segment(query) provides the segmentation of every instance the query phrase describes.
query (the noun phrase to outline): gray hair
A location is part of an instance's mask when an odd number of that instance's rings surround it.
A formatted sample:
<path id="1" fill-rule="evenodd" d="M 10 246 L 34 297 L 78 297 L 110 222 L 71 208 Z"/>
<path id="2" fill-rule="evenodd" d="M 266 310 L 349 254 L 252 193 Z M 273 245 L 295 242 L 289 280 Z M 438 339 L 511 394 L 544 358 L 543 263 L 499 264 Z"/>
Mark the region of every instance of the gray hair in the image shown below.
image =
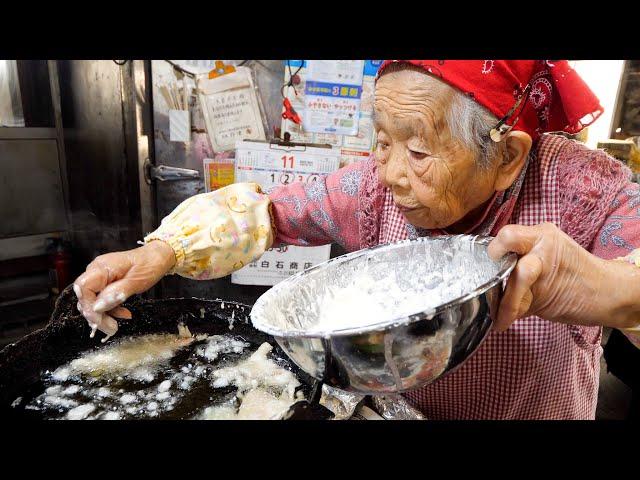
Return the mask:
<path id="1" fill-rule="evenodd" d="M 495 127 L 498 120 L 494 115 L 467 95 L 455 90 L 446 118 L 449 130 L 453 138 L 460 142 L 466 149 L 474 153 L 478 164 L 482 167 L 489 167 L 494 160 L 504 152 L 504 142 L 496 143 L 489 136 L 491 129 Z"/>
<path id="2" fill-rule="evenodd" d="M 497 124 L 498 118 L 472 98 L 444 82 L 445 87 L 451 90 L 453 94 L 451 103 L 446 114 L 446 120 L 449 131 L 454 139 L 460 142 L 464 147 L 475 155 L 477 163 L 480 167 L 487 168 L 498 158 L 506 154 L 506 147 L 505 142 L 496 143 L 490 137 L 490 132 Z M 438 78 L 428 74 L 421 68 L 407 63 L 399 62 L 390 65 L 382 74 L 406 70 L 412 70 L 425 75 L 429 78 L 439 82 Z"/>

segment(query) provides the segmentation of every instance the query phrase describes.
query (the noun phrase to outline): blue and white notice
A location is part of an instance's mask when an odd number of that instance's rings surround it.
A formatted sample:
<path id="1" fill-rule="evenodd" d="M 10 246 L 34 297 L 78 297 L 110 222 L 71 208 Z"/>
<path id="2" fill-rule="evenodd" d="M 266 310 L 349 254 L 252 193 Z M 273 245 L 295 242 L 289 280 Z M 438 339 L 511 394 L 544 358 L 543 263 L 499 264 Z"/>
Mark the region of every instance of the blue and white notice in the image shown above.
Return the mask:
<path id="1" fill-rule="evenodd" d="M 329 133 L 340 135 L 357 135 L 365 63 L 364 60 L 307 60 L 307 74 L 305 88 L 305 108 L 303 116 L 303 127 L 306 132 Z"/>

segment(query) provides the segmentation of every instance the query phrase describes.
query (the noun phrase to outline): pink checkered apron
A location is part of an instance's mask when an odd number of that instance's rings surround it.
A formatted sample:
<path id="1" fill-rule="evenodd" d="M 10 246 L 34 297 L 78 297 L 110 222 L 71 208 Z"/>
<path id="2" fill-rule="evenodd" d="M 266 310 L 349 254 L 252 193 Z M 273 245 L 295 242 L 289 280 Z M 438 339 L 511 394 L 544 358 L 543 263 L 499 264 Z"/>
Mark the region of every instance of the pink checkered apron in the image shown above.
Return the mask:
<path id="1" fill-rule="evenodd" d="M 601 329 L 597 327 L 579 327 L 549 322 L 538 317 L 527 317 L 516 322 L 504 333 L 491 332 L 476 353 L 456 371 L 423 388 L 406 393 L 406 398 L 430 419 L 594 419 L 598 392 Z M 537 158 L 530 159 L 521 192 L 514 192 L 518 200 L 504 223 L 491 225 L 489 231 L 493 236 L 506 223 L 533 225 L 550 221 L 562 227 L 559 189 L 557 153 L 568 141 L 560 137 L 545 136 L 538 144 Z M 410 237 L 411 228 L 393 202 L 391 193 L 387 188 L 383 198 L 378 243 L 386 243 Z M 488 233 L 479 228 L 472 233 Z"/>

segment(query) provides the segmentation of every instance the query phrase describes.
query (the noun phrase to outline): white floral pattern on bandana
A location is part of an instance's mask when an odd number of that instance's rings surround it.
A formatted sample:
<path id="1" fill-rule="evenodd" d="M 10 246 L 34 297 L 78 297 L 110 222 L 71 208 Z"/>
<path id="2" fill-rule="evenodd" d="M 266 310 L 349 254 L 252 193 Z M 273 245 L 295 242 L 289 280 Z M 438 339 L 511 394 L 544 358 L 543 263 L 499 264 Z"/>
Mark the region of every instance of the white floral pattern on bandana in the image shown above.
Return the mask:
<path id="1" fill-rule="evenodd" d="M 541 126 L 544 127 L 548 121 L 550 108 L 553 98 L 553 87 L 550 81 L 545 77 L 548 75 L 548 71 L 540 71 L 531 79 L 531 91 L 529 95 L 529 98 L 539 118 Z"/>
<path id="2" fill-rule="evenodd" d="M 482 73 L 484 74 L 488 74 L 492 72 L 495 64 L 495 60 L 484 60 L 483 62 L 482 69 Z"/>

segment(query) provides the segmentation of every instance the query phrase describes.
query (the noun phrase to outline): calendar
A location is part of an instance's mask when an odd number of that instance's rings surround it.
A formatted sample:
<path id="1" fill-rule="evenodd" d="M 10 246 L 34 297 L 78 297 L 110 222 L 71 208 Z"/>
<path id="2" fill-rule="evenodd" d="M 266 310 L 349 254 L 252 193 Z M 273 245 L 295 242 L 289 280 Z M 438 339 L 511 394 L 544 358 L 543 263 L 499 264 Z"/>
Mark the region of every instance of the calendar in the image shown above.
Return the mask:
<path id="1" fill-rule="evenodd" d="M 259 184 L 265 192 L 272 188 L 297 182 L 309 183 L 317 181 L 326 175 L 337 170 L 340 163 L 340 149 L 322 148 L 303 145 L 299 146 L 284 146 L 273 143 L 238 141 L 236 145 L 235 168 L 235 182 L 254 182 Z M 310 247 L 284 246 L 275 245 L 259 259 L 232 274 L 231 281 L 236 284 L 269 286 L 274 285 L 292 275 L 329 259 L 331 246 Z"/>

